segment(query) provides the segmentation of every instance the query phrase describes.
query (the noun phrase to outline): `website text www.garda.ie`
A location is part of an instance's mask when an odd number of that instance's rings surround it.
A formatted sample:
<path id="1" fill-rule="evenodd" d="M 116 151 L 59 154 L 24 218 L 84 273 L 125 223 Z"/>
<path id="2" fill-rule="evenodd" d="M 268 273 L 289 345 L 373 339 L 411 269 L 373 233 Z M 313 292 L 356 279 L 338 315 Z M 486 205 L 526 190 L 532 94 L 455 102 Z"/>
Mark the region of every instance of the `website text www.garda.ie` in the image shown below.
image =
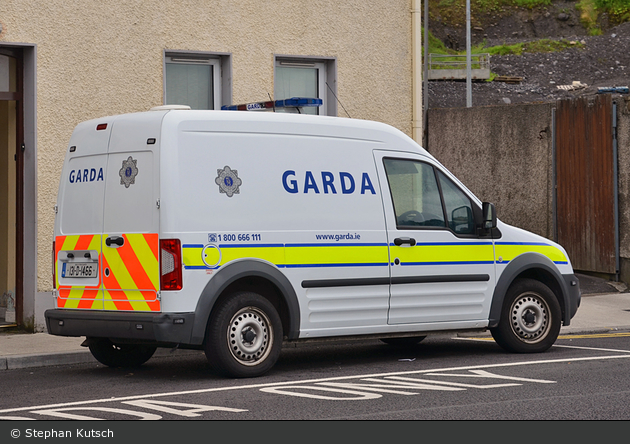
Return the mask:
<path id="1" fill-rule="evenodd" d="M 347 240 L 360 240 L 360 234 L 355 233 L 355 234 L 346 233 L 344 234 L 319 234 L 315 235 L 316 239 L 319 240 L 332 240 L 336 241 Z"/>

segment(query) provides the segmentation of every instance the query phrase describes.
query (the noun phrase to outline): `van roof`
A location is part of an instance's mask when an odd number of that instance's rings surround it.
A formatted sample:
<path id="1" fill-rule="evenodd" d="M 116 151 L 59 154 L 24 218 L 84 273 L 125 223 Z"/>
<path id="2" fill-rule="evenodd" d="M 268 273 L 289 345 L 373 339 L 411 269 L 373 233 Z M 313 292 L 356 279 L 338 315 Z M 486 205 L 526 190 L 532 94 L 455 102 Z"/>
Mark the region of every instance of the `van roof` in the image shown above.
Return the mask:
<path id="1" fill-rule="evenodd" d="M 374 121 L 352 118 L 308 115 L 304 114 L 257 111 L 182 110 L 165 110 L 163 125 L 174 125 L 181 129 L 205 131 L 222 131 L 271 134 L 275 133 L 280 134 L 311 135 L 346 138 L 384 143 L 382 149 L 392 149 L 402 151 L 411 151 L 431 157 L 430 154 L 404 133 L 390 125 Z"/>

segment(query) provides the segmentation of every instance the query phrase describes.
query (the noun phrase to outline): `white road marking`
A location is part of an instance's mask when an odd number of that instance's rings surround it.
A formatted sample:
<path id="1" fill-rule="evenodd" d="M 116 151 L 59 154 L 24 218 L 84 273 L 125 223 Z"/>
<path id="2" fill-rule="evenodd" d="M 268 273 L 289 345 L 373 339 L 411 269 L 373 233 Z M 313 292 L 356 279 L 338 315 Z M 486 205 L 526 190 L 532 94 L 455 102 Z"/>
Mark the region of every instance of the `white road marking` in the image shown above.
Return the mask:
<path id="1" fill-rule="evenodd" d="M 626 350 L 610 349 L 604 348 L 586 347 L 580 346 L 560 345 L 554 345 L 554 347 L 569 348 L 587 350 L 600 351 L 613 352 L 626 353 L 630 353 L 630 350 Z"/>
<path id="2" fill-rule="evenodd" d="M 106 398 L 45 405 L 14 408 L 0 410 L 0 414 L 15 412 L 20 412 L 46 409 L 58 411 L 67 407 L 80 406 L 102 403 L 122 402 L 142 399 L 190 395 L 237 390 L 260 389 L 273 387 L 284 388 L 292 386 L 371 378 L 398 376 L 427 375 L 433 373 L 451 372 L 458 371 L 504 368 L 532 365 L 541 365 L 557 363 L 617 359 L 630 358 L 630 354 L 615 355 L 541 360 L 508 363 L 490 364 L 459 367 L 451 367 L 410 371 L 380 373 L 361 375 L 353 375 L 338 377 L 312 379 L 300 381 L 289 381 L 270 383 L 251 384 L 229 387 L 221 387 L 202 389 L 179 391 L 119 397 Z"/>

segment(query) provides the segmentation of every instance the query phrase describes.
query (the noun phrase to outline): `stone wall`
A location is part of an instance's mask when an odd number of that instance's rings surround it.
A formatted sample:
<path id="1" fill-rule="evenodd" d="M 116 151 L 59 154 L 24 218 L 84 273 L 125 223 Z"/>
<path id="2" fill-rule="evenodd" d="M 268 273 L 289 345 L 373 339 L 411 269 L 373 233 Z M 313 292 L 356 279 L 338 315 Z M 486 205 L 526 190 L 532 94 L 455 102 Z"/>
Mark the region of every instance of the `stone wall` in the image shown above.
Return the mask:
<path id="1" fill-rule="evenodd" d="M 505 106 L 439 109 L 430 109 L 428 117 L 428 151 L 461 180 L 474 193 L 482 200 L 495 203 L 499 220 L 554 240 L 553 163 L 553 115 L 554 103 L 534 104 Z M 630 98 L 619 96 L 614 98 L 617 108 L 618 190 L 620 249 L 620 281 L 630 282 Z M 607 276 L 613 279 L 617 276 Z"/>
<path id="2" fill-rule="evenodd" d="M 430 109 L 428 117 L 428 151 L 453 173 L 476 195 L 482 200 L 492 202 L 496 205 L 498 217 L 503 221 L 549 238 L 553 238 L 552 201 L 552 104 L 533 104 L 512 106 L 439 109 Z"/>

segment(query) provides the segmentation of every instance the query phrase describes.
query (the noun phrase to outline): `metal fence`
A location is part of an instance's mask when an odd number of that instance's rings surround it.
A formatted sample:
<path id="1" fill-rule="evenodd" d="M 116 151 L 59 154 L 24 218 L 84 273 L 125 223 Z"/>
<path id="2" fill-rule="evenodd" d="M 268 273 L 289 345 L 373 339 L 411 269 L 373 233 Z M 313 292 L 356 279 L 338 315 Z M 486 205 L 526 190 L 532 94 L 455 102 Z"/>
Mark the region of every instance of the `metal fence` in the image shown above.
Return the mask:
<path id="1" fill-rule="evenodd" d="M 428 80 L 461 80 L 467 78 L 467 55 L 453 55 L 429 54 L 428 65 Z M 490 55 L 487 53 L 471 54 L 471 78 L 477 80 L 486 80 L 490 78 Z"/>

